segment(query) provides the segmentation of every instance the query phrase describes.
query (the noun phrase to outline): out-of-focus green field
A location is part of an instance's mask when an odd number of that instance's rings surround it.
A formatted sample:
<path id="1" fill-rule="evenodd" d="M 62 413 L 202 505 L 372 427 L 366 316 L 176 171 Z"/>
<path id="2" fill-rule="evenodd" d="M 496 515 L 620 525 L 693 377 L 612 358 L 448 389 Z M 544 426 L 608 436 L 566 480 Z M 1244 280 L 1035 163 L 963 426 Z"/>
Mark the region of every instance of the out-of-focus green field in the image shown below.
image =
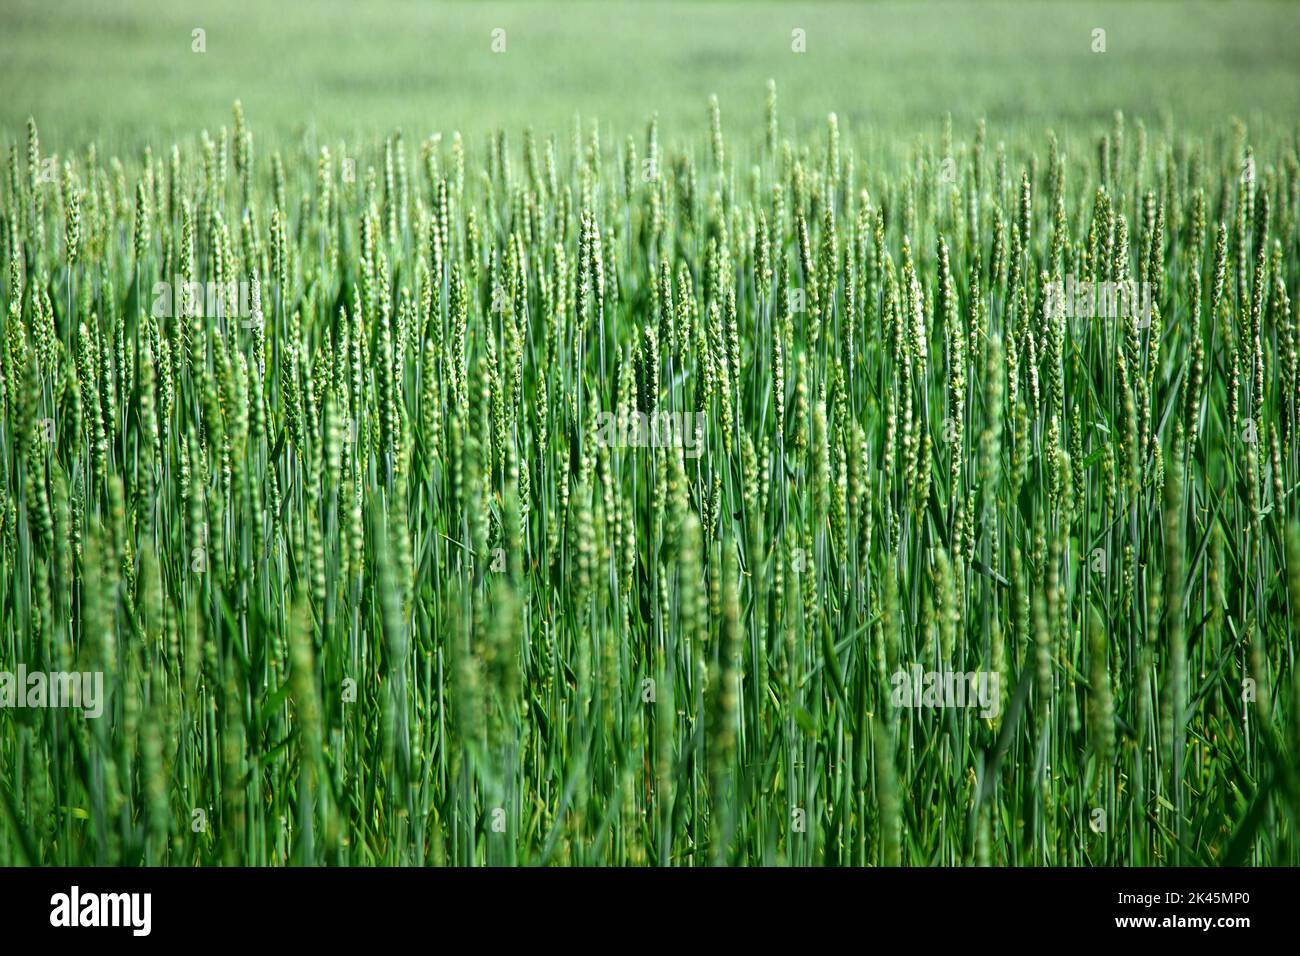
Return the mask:
<path id="1" fill-rule="evenodd" d="M 625 133 L 657 110 L 666 132 L 703 122 L 707 94 L 718 93 L 726 116 L 743 123 L 760 117 L 764 82 L 777 79 L 787 120 L 820 124 L 832 109 L 851 127 L 893 131 L 931 126 L 947 111 L 959 122 L 982 114 L 1004 136 L 1014 124 L 1065 126 L 1107 120 L 1115 109 L 1184 130 L 1220 125 L 1227 116 L 1291 122 L 1300 112 L 1300 75 L 1295 40 L 1300 8 L 1291 3 L 789 3 L 435 3 L 410 0 L 319 0 L 310 4 L 224 0 L 221 4 L 173 0 L 6 0 L 0 7 L 0 123 L 12 136 L 31 113 L 51 147 L 95 137 L 114 146 L 228 123 L 230 102 L 239 97 L 262 137 L 313 129 L 328 136 L 387 131 L 399 126 L 416 135 L 457 128 L 471 137 L 494 127 L 564 130 L 578 111 Z M 1092 30 L 1106 29 L 1106 53 L 1092 53 Z M 193 29 L 206 30 L 206 53 L 191 52 Z M 791 52 L 792 29 L 805 30 L 806 53 Z M 506 52 L 492 53 L 492 30 L 505 29 Z"/>

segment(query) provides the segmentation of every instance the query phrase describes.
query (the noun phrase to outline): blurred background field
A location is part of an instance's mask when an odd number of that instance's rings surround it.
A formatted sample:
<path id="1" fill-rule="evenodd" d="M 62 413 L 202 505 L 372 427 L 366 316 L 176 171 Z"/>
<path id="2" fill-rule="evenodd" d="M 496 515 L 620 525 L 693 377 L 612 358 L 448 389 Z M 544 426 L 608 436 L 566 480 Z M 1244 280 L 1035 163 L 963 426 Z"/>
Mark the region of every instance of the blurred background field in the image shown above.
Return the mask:
<path id="1" fill-rule="evenodd" d="M 496 127 L 564 131 L 578 112 L 623 136 L 657 110 L 666 135 L 704 125 L 706 97 L 718 93 L 726 120 L 759 128 L 766 79 L 777 79 L 785 119 L 796 134 L 834 110 L 849 129 L 892 132 L 932 129 L 948 111 L 959 125 L 983 114 L 1002 137 L 1017 125 L 1096 128 L 1118 108 L 1155 126 L 1219 129 L 1234 115 L 1257 127 L 1279 119 L 1289 128 L 1300 113 L 1300 75 L 1296 42 L 1300 5 L 1279 2 L 1187 3 L 974 2 L 788 3 L 418 2 L 414 0 L 319 0 L 310 4 L 225 0 L 219 4 L 169 0 L 6 0 L 0 5 L 1 123 L 11 139 L 34 114 L 49 148 L 78 144 L 92 136 L 112 147 L 169 139 L 229 123 L 230 102 L 239 97 L 260 137 L 369 134 L 399 127 L 416 136 L 458 129 L 471 138 Z M 1106 53 L 1092 53 L 1092 30 L 1106 29 Z M 791 52 L 792 29 L 805 30 L 806 54 Z M 206 53 L 191 52 L 193 29 L 205 30 Z M 506 52 L 492 53 L 492 30 L 505 29 Z"/>

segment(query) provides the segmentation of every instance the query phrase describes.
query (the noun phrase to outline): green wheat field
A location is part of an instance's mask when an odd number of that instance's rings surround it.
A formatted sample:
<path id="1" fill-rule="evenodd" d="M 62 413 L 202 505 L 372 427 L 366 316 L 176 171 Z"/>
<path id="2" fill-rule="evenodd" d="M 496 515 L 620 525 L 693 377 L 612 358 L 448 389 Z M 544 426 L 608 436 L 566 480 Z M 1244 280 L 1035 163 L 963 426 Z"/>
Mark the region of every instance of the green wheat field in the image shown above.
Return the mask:
<path id="1" fill-rule="evenodd" d="M 461 4 L 404 2 L 290 5 L 14 0 L 0 15 L 0 552 L 0 865 L 494 865 L 1211 866 L 1300 864 L 1300 123 L 1297 7 L 1282 3 Z"/>

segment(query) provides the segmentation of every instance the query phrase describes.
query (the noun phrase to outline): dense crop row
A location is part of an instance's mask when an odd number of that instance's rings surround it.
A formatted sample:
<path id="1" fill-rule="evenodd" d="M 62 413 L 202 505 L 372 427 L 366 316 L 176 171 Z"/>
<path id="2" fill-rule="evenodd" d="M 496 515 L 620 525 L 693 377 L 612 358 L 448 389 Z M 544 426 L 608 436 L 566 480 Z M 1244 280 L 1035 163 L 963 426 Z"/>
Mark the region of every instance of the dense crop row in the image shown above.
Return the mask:
<path id="1" fill-rule="evenodd" d="M 1300 863 L 1300 720 L 1293 694 L 1300 615 L 1300 534 L 1292 524 L 1298 475 L 1300 176 L 1295 143 L 1233 128 L 1206 142 L 1123 121 L 1093 138 L 951 130 L 888 153 L 838 127 L 790 141 L 770 89 L 766 124 L 727 126 L 713 100 L 706 136 L 662 143 L 655 125 L 616 143 L 590 122 L 559 138 L 497 136 L 473 150 L 457 136 L 261 151 L 237 104 L 229 130 L 120 160 L 87 148 L 46 157 L 33 123 L 11 149 L 1 204 L 0 670 L 103 673 L 104 714 L 8 703 L 0 713 L 0 863 L 673 863 L 997 864 Z"/>

